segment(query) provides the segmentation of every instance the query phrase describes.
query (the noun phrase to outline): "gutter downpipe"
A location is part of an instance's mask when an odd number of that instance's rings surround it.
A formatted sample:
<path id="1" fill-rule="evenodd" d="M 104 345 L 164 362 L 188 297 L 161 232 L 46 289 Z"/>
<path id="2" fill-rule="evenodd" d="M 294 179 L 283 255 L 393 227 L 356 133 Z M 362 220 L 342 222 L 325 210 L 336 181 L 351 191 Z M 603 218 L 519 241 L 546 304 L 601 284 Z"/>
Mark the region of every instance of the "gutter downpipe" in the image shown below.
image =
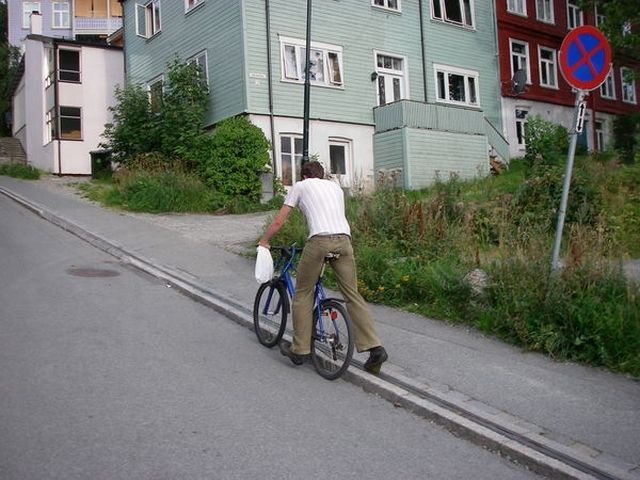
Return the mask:
<path id="1" fill-rule="evenodd" d="M 424 26 L 423 1 L 419 0 L 419 14 L 420 30 L 421 52 L 422 58 L 423 82 L 424 98 L 424 102 L 427 103 L 427 73 L 426 56 L 425 47 Z"/>
<path id="2" fill-rule="evenodd" d="M 270 41 L 271 37 L 270 20 L 270 11 L 269 0 L 265 0 L 266 32 L 267 62 L 268 100 L 270 126 L 272 165 L 274 178 L 277 178 L 276 163 L 275 136 L 274 118 L 273 99 L 272 74 L 272 55 Z"/>

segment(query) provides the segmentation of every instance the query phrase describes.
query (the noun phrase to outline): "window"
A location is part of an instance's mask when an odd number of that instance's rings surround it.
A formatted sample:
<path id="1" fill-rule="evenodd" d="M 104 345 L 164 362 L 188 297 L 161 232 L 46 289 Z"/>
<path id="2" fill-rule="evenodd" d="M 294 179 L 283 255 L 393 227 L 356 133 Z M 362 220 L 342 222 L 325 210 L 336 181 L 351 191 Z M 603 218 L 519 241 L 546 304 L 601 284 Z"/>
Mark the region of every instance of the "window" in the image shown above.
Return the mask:
<path id="1" fill-rule="evenodd" d="M 338 87 L 343 87 L 342 62 L 342 48 L 337 46 L 316 43 L 312 42 L 310 52 L 309 66 L 310 84 Z M 304 64 L 306 56 L 305 47 L 305 42 L 301 40 L 281 37 L 281 47 L 283 80 L 292 82 L 303 83 L 305 78 Z"/>
<path id="2" fill-rule="evenodd" d="M 524 70 L 526 74 L 526 82 L 531 84 L 531 80 L 529 66 L 529 50 L 528 43 L 515 40 L 510 40 L 511 64 L 511 72 L 512 76 L 519 70 Z"/>
<path id="3" fill-rule="evenodd" d="M 578 0 L 567 0 L 567 23 L 568 29 L 573 29 L 579 26 L 583 26 L 583 13 L 577 4 Z"/>
<path id="4" fill-rule="evenodd" d="M 632 30 L 632 25 L 630 20 L 627 20 L 623 23 L 621 32 L 623 37 L 628 35 L 631 34 Z"/>
<path id="5" fill-rule="evenodd" d="M 52 2 L 53 23 L 52 26 L 54 28 L 70 28 L 70 4 L 67 2 Z"/>
<path id="6" fill-rule="evenodd" d="M 383 105 L 397 101 L 407 97 L 407 90 L 405 78 L 405 58 L 381 53 L 376 53 L 376 62 L 375 71 L 377 75 L 377 91 L 378 105 Z"/>
<path id="7" fill-rule="evenodd" d="M 205 0 L 186 0 L 184 1 L 185 5 L 185 12 L 189 11 L 195 7 L 205 2 L 203 1 Z"/>
<path id="8" fill-rule="evenodd" d="M 473 0 L 432 0 L 432 18 L 437 20 L 469 27 L 474 27 L 473 14 Z"/>
<path id="9" fill-rule="evenodd" d="M 600 87 L 600 93 L 603 98 L 612 99 L 616 98 L 615 92 L 615 88 L 614 75 L 613 69 L 611 69 L 608 75 Z"/>
<path id="10" fill-rule="evenodd" d="M 458 68 L 439 65 L 434 65 L 436 80 L 436 88 L 437 100 L 442 102 L 453 103 L 476 107 L 479 107 L 478 86 L 478 72 Z"/>
<path id="11" fill-rule="evenodd" d="M 136 31 L 137 35 L 147 38 L 149 38 L 161 31 L 160 0 L 152 0 L 142 4 L 136 4 Z"/>
<path id="12" fill-rule="evenodd" d="M 55 52 L 53 48 L 45 47 L 45 53 L 47 61 L 46 66 L 44 84 L 45 82 L 45 89 L 53 85 L 56 73 L 55 70 L 55 64 L 54 60 L 55 56 Z"/>
<path id="13" fill-rule="evenodd" d="M 81 119 L 81 108 L 77 107 L 60 106 L 60 138 L 66 140 L 82 140 Z"/>
<path id="14" fill-rule="evenodd" d="M 300 173 L 303 144 L 303 140 L 301 136 L 295 135 L 282 135 L 280 138 L 280 156 L 281 162 L 282 182 L 284 186 L 291 186 L 295 182 L 301 180 Z"/>
<path id="15" fill-rule="evenodd" d="M 55 107 L 46 113 L 45 121 L 44 142 L 45 145 L 49 143 L 53 140 L 57 138 L 57 132 L 56 126 L 57 120 L 55 114 Z"/>
<path id="16" fill-rule="evenodd" d="M 58 80 L 66 82 L 81 82 L 80 63 L 80 51 L 78 50 L 58 49 Z"/>
<path id="17" fill-rule="evenodd" d="M 598 151 L 605 151 L 604 130 L 604 121 L 600 120 L 595 120 L 595 144 L 596 142 L 595 149 Z"/>
<path id="18" fill-rule="evenodd" d="M 636 104 L 636 86 L 634 76 L 634 72 L 629 68 L 623 67 L 620 69 L 621 79 L 622 101 L 628 103 Z"/>
<path id="19" fill-rule="evenodd" d="M 536 0 L 536 15 L 538 20 L 547 23 L 554 24 L 554 7 L 553 0 Z"/>
<path id="20" fill-rule="evenodd" d="M 598 27 L 604 23 L 605 22 L 605 18 L 604 14 L 602 14 L 598 8 L 598 6 L 596 3 L 595 8 L 595 26 Z"/>
<path id="21" fill-rule="evenodd" d="M 556 50 L 540 46 L 539 47 L 539 60 L 540 82 L 541 85 L 546 87 L 557 88 L 557 73 Z"/>
<path id="22" fill-rule="evenodd" d="M 372 0 L 372 5 L 392 10 L 400 11 L 400 0 Z"/>
<path id="23" fill-rule="evenodd" d="M 513 13 L 520 15 L 527 16 L 526 5 L 526 0 L 507 0 L 507 8 L 508 12 Z"/>
<path id="24" fill-rule="evenodd" d="M 526 137 L 527 131 L 526 118 L 528 114 L 528 110 L 522 109 L 516 109 L 515 114 L 516 122 L 515 120 L 517 142 L 518 146 L 522 148 L 526 147 Z"/>
<path id="25" fill-rule="evenodd" d="M 30 28 L 31 22 L 31 14 L 34 12 L 40 12 L 40 2 L 23 2 L 22 6 L 23 8 L 23 13 L 22 28 Z"/>
<path id="26" fill-rule="evenodd" d="M 158 77 L 148 83 L 147 88 L 149 101 L 151 108 L 151 112 L 158 112 L 162 106 L 163 94 L 163 77 Z"/>
<path id="27" fill-rule="evenodd" d="M 190 58 L 188 61 L 190 63 L 194 63 L 200 67 L 200 70 L 207 84 L 209 83 L 208 72 L 207 52 L 203 51 Z"/>

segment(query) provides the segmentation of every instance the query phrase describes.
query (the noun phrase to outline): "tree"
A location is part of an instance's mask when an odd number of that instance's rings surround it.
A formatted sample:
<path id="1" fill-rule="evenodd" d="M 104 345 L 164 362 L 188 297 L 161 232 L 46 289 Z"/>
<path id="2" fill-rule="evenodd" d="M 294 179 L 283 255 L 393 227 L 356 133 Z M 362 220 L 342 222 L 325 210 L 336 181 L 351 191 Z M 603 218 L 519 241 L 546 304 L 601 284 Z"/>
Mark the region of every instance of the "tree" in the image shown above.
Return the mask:
<path id="1" fill-rule="evenodd" d="M 613 53 L 614 59 L 629 59 L 640 61 L 640 9 L 637 2 L 628 0 L 581 0 L 581 9 L 594 11 L 596 7 L 599 15 L 603 15 L 603 20 L 599 23 L 598 28 L 607 36 Z"/>
<path id="2" fill-rule="evenodd" d="M 7 7 L 5 3 L 0 2 L 0 135 L 11 135 L 10 125 L 7 121 L 7 116 L 11 110 L 11 90 L 14 79 L 17 72 L 20 60 L 20 53 L 18 49 L 8 43 L 6 26 L 7 24 Z"/>

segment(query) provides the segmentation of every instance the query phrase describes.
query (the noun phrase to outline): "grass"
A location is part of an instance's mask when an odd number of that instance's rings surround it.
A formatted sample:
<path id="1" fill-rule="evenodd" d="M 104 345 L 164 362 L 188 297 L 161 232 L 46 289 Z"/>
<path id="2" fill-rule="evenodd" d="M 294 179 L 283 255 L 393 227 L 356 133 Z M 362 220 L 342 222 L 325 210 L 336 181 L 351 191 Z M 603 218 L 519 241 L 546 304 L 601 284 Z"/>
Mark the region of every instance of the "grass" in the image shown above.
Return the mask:
<path id="1" fill-rule="evenodd" d="M 36 168 L 30 165 L 26 165 L 21 163 L 11 163 L 7 164 L 0 164 L 0 175 L 4 175 L 16 178 L 25 179 L 35 180 L 40 178 L 41 172 Z"/>
<path id="2" fill-rule="evenodd" d="M 418 192 L 379 190 L 374 195 L 348 199 L 347 212 L 354 238 L 360 290 L 368 301 L 397 307 L 447 321 L 464 323 L 529 350 L 542 352 L 555 358 L 579 361 L 640 377 L 640 290 L 622 274 L 620 259 L 640 256 L 640 165 L 624 166 L 594 161 L 577 157 L 561 255 L 566 265 L 560 273 L 551 274 L 550 267 L 558 196 L 562 182 L 563 168 L 544 169 L 531 175 L 519 161 L 512 162 L 512 167 L 501 175 L 463 182 L 454 178 Z M 304 242 L 307 230 L 302 215 L 294 215 L 272 243 Z M 487 273 L 489 279 L 484 288 L 477 289 L 469 276 L 477 267 Z"/>

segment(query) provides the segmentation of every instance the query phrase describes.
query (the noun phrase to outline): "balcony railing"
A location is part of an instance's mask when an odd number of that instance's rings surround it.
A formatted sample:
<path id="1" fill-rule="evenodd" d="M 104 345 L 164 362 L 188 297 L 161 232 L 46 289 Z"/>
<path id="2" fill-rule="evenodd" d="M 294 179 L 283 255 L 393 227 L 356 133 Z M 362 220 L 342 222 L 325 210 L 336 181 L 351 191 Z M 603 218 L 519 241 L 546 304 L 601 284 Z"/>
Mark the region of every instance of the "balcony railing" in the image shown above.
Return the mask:
<path id="1" fill-rule="evenodd" d="M 105 17 L 101 18 L 89 17 L 75 17 L 75 31 L 79 33 L 105 33 L 110 34 L 122 27 L 122 17 Z"/>
<path id="2" fill-rule="evenodd" d="M 376 133 L 402 128 L 414 128 L 453 132 L 476 135 L 483 135 L 487 136 L 489 143 L 503 159 L 508 159 L 508 142 L 485 117 L 482 111 L 467 108 L 453 107 L 408 100 L 402 100 L 384 106 L 376 107 L 374 113 L 375 129 Z"/>

